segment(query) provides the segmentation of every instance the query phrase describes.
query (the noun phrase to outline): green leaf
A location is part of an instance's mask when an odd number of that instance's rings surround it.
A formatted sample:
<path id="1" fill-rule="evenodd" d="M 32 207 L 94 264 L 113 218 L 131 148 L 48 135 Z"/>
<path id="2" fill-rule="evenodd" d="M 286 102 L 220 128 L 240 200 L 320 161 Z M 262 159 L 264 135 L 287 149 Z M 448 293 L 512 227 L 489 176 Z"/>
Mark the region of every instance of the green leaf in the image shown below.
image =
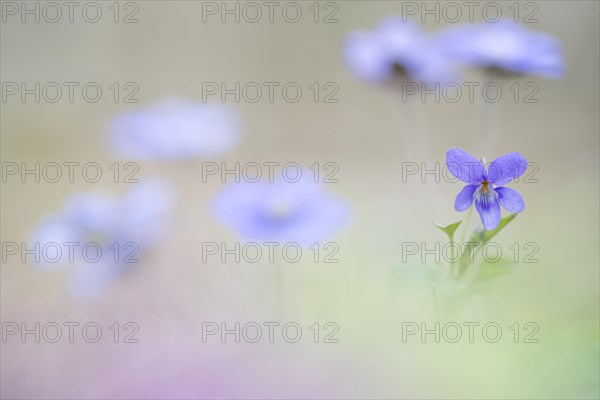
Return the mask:
<path id="1" fill-rule="evenodd" d="M 516 264 L 511 260 L 505 259 L 501 259 L 496 262 L 482 262 L 479 267 L 478 274 L 473 283 L 475 284 L 489 281 L 512 272 L 516 269 Z"/>
<path id="2" fill-rule="evenodd" d="M 491 231 L 485 230 L 481 230 L 474 232 L 469 241 L 469 243 L 477 243 L 474 245 L 465 246 L 466 250 L 463 253 L 459 261 L 459 271 L 458 276 L 460 277 L 465 271 L 469 263 L 469 260 L 473 259 L 474 255 L 488 242 L 493 238 L 518 215 L 514 213 L 504 218 L 502 218 L 497 228 Z"/>
<path id="3" fill-rule="evenodd" d="M 448 235 L 450 241 L 452 241 L 455 232 L 462 222 L 463 221 L 458 221 L 458 222 L 450 224 L 446 226 L 438 225 L 440 224 L 435 224 L 437 227 Z"/>
<path id="4" fill-rule="evenodd" d="M 517 216 L 517 213 L 513 213 L 507 217 L 502 218 L 497 228 L 491 231 L 485 230 L 475 232 L 473 236 L 475 240 L 472 241 L 476 242 L 481 242 L 481 246 L 489 241 L 495 236 L 509 223 Z"/>
<path id="5" fill-rule="evenodd" d="M 405 293 L 410 290 L 422 291 L 424 289 L 434 289 L 440 292 L 444 297 L 449 296 L 455 296 L 460 293 L 461 288 L 456 281 L 447 277 L 446 272 L 442 267 L 432 264 L 405 264 L 393 268 L 390 277 L 390 289 L 392 293 Z"/>

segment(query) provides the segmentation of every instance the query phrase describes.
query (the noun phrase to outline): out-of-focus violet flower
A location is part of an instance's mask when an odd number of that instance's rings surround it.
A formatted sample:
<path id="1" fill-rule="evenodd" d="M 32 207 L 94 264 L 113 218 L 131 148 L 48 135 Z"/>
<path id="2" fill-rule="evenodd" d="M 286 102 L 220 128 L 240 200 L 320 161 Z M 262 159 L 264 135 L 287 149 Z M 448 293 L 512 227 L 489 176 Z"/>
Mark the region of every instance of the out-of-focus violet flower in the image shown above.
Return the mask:
<path id="1" fill-rule="evenodd" d="M 344 42 L 343 53 L 347 66 L 351 72 L 359 78 L 372 83 L 384 83 L 398 78 L 404 81 L 412 81 L 429 84 L 446 82 L 454 78 L 454 63 L 439 46 L 437 41 L 423 32 L 414 22 L 397 17 L 391 17 L 381 21 L 376 30 L 372 31 L 359 30 L 350 33 Z"/>
<path id="2" fill-rule="evenodd" d="M 198 103 L 183 99 L 169 99 L 156 102 L 147 108 L 117 116 L 110 125 L 110 144 L 113 150 L 121 156 L 130 160 L 165 160 L 170 161 L 195 158 L 211 159 L 232 150 L 239 142 L 242 129 L 239 115 L 230 105 L 219 103 Z"/>
<path id="3" fill-rule="evenodd" d="M 519 153 L 513 152 L 500 157 L 491 162 L 487 167 L 473 156 L 457 147 L 448 151 L 446 157 L 446 165 L 451 174 L 467 184 L 458 195 L 455 201 L 455 210 L 460 211 L 466 211 L 475 201 L 475 206 L 480 216 L 485 229 L 492 230 L 498 226 L 501 218 L 500 205 L 510 212 L 517 213 L 522 212 L 525 206 L 523 199 L 517 191 L 503 186 L 512 180 L 521 176 L 527 168 L 528 163 Z"/>
<path id="4" fill-rule="evenodd" d="M 73 264 L 75 268 L 72 275 L 71 288 L 76 297 L 89 298 L 97 296 L 105 287 L 138 262 L 141 254 L 159 240 L 165 228 L 166 219 L 172 207 L 173 199 L 170 186 L 163 181 L 149 180 L 138 183 L 120 198 L 111 197 L 94 193 L 83 193 L 72 195 L 66 202 L 62 210 L 43 219 L 34 230 L 29 245 L 36 248 L 42 253 L 36 266 L 42 269 L 50 269 Z"/>
<path id="5" fill-rule="evenodd" d="M 223 224 L 231 228 L 244 240 L 253 241 L 294 242 L 302 246 L 309 246 L 316 242 L 321 242 L 327 239 L 346 224 L 349 218 L 349 211 L 345 202 L 325 191 L 321 185 L 308 178 L 303 178 L 296 182 L 287 181 L 283 179 L 272 182 L 244 182 L 227 185 L 215 198 L 213 204 L 213 212 L 216 219 Z"/>
<path id="6" fill-rule="evenodd" d="M 502 19 L 496 22 L 485 22 L 469 25 L 462 25 L 450 28 L 439 33 L 438 39 L 448 55 L 466 64 L 484 68 L 497 69 L 512 73 L 527 75 L 538 75 L 550 78 L 559 78 L 563 76 L 565 69 L 561 44 L 556 38 L 550 35 L 529 30 L 524 26 L 507 19 Z"/>

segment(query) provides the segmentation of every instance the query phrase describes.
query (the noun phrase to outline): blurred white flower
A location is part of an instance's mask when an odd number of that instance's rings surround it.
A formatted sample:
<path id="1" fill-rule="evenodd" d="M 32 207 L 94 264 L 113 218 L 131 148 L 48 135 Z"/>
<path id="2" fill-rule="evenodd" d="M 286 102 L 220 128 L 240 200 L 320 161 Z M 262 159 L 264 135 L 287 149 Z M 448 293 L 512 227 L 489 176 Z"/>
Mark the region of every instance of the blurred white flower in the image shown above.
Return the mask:
<path id="1" fill-rule="evenodd" d="M 199 103 L 184 99 L 165 99 L 152 104 L 147 108 L 117 116 L 110 125 L 110 146 L 119 155 L 130 160 L 166 160 L 170 161 L 195 158 L 214 158 L 231 150 L 239 143 L 242 128 L 239 116 L 235 109 L 229 105 L 221 103 Z"/>
<path id="2" fill-rule="evenodd" d="M 36 266 L 42 269 L 58 268 L 72 263 L 76 267 L 72 276 L 71 289 L 76 296 L 87 298 L 96 296 L 109 284 L 137 263 L 141 253 L 157 243 L 164 231 L 166 219 L 172 207 L 173 198 L 170 186 L 160 180 L 149 180 L 138 183 L 121 198 L 116 198 L 94 193 L 81 193 L 73 195 L 67 200 L 62 210 L 43 219 L 34 230 L 29 248 L 35 247 L 41 254 Z"/>

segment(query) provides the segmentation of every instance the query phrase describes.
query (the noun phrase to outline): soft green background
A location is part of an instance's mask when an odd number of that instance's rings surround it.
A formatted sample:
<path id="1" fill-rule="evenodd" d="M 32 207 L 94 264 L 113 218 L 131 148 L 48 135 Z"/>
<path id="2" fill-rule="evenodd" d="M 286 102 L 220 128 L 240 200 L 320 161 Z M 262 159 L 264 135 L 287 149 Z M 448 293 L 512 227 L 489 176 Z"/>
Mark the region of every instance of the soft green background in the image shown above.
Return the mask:
<path id="1" fill-rule="evenodd" d="M 401 1 L 339 1 L 338 24 L 314 24 L 308 14 L 301 22 L 220 23 L 214 18 L 202 24 L 200 1 L 139 1 L 138 24 L 114 24 L 108 14 L 98 23 L 23 24 L 10 20 L 1 26 L 1 81 L 96 81 L 107 87 L 112 82 L 138 82 L 140 106 L 164 96 L 185 96 L 201 100 L 201 81 L 233 82 L 298 81 L 304 89 L 316 82 L 337 82 L 339 104 L 313 104 L 307 89 L 303 100 L 292 105 L 283 101 L 238 104 L 247 126 L 245 139 L 225 161 L 337 162 L 340 182 L 327 188 L 346 198 L 353 211 L 352 224 L 333 239 L 340 245 L 339 264 L 290 265 L 286 272 L 285 316 L 276 313 L 272 265 L 201 263 L 201 242 L 235 241 L 234 235 L 212 221 L 207 205 L 222 184 L 216 180 L 200 182 L 200 163 L 141 164 L 140 176 L 158 173 L 173 180 L 181 201 L 171 235 L 126 279 L 113 286 L 99 302 L 75 302 L 66 291 L 67 272 L 45 274 L 12 258 L 1 266 L 1 321 L 35 322 L 96 321 L 106 328 L 114 321 L 139 323 L 140 344 L 114 345 L 109 338 L 94 346 L 83 342 L 54 344 L 10 341 L 1 345 L 1 394 L 3 398 L 209 397 L 278 398 L 598 398 L 599 394 L 599 140 L 599 4 L 594 1 L 541 1 L 534 28 L 558 36 L 564 44 L 567 73 L 563 80 L 517 79 L 522 84 L 532 81 L 539 85 L 538 104 L 516 103 L 506 94 L 495 119 L 496 145 L 487 160 L 515 150 L 539 165 L 538 183 L 514 183 L 528 207 L 497 239 L 505 252 L 512 243 L 537 242 L 539 263 L 521 264 L 516 272 L 498 279 L 488 290 L 472 298 L 464 309 L 449 317 L 435 314 L 429 288 L 407 280 L 402 271 L 402 242 L 443 242 L 444 237 L 431 222 L 451 223 L 462 217 L 451 207 L 461 184 L 410 181 L 402 184 L 402 161 L 421 161 L 402 147 L 406 136 L 416 143 L 413 120 L 416 113 L 393 92 L 364 84 L 347 74 L 339 51 L 344 35 L 355 28 L 373 28 L 381 17 L 401 13 Z M 107 95 L 97 104 L 60 102 L 56 104 L 11 101 L 1 104 L 2 162 L 97 161 L 106 169 L 114 162 L 105 145 L 106 124 L 112 117 L 135 106 L 111 102 Z M 1 186 L 2 241 L 24 241 L 42 216 L 59 209 L 70 192 L 83 191 L 121 192 L 127 188 L 105 180 L 93 185 L 78 179 L 73 185 L 11 181 Z M 457 146 L 476 153 L 483 102 L 425 103 L 429 161 L 443 161 L 446 149 Z M 274 321 L 299 321 L 306 335 L 300 343 L 248 344 L 201 342 L 202 321 Z M 474 343 L 423 343 L 415 337 L 402 343 L 402 322 L 497 322 L 503 329 L 503 338 L 493 345 L 478 335 Z M 308 327 L 315 321 L 335 321 L 340 327 L 338 344 L 313 344 Z M 538 343 L 513 343 L 510 325 L 532 321 L 539 325 Z M 481 80 L 478 72 L 468 72 L 467 81 Z M 448 24 L 425 23 L 430 31 Z M 312 2 L 301 2 L 306 14 Z M 502 2 L 505 11 L 513 2 Z"/>

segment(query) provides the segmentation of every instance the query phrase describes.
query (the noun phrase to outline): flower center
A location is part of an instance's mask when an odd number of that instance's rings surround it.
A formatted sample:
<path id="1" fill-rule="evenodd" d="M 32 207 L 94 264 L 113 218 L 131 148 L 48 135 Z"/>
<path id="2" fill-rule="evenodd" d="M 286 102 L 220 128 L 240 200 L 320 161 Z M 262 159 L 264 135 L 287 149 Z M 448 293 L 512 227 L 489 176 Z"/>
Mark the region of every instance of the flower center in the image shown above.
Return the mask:
<path id="1" fill-rule="evenodd" d="M 290 217 L 293 211 L 293 209 L 291 205 L 287 203 L 282 202 L 278 202 L 271 207 L 270 211 L 270 215 L 272 219 L 280 221 L 284 220 Z"/>
<path id="2" fill-rule="evenodd" d="M 394 76 L 395 76 L 402 79 L 408 76 L 407 70 L 406 70 L 405 66 L 404 66 L 398 62 L 394 62 L 392 65 L 392 69 Z"/>
<path id="3" fill-rule="evenodd" d="M 493 189 L 493 184 L 490 188 L 490 182 L 485 180 L 481 182 L 481 186 L 476 192 L 475 197 L 484 204 L 488 205 L 492 202 L 497 200 L 498 195 Z"/>
<path id="4" fill-rule="evenodd" d="M 96 230 L 89 232 L 86 237 L 88 239 L 88 243 L 95 243 L 102 246 L 106 243 L 108 238 L 105 232 L 97 231 L 99 230 Z"/>

